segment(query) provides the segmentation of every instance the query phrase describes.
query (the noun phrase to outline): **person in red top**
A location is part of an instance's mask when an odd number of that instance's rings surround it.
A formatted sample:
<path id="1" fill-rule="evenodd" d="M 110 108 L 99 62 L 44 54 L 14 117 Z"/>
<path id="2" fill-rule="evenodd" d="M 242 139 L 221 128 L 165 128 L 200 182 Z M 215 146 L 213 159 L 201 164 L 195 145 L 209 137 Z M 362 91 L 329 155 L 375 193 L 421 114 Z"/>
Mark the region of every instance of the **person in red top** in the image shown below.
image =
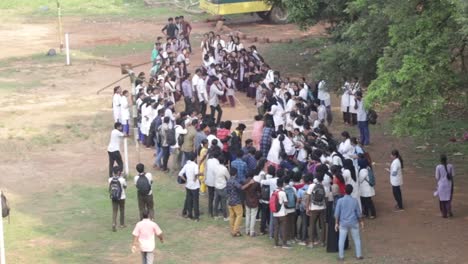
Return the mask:
<path id="1" fill-rule="evenodd" d="M 341 197 L 345 195 L 346 193 L 345 186 L 345 181 L 342 175 L 342 173 L 341 166 L 336 165 L 332 165 L 334 166 L 331 166 L 330 170 L 333 175 L 333 185 L 337 185 L 338 187 L 337 192 L 339 193 L 334 193 L 334 196 L 338 196 Z"/>
<path id="2" fill-rule="evenodd" d="M 189 52 L 192 53 L 192 50 L 190 42 L 190 34 L 192 30 L 191 24 L 188 22 L 184 20 L 184 16 L 180 16 L 179 19 L 180 19 L 180 23 L 182 27 L 182 31 L 181 35 L 186 39 L 187 43 L 189 46 Z"/>
<path id="3" fill-rule="evenodd" d="M 225 158 L 226 158 L 226 163 L 230 160 L 229 147 L 229 139 L 231 138 L 231 134 L 230 130 L 232 125 L 232 122 L 228 120 L 220 123 L 220 127 L 217 131 L 216 137 L 222 142 L 223 146 L 222 150 Z"/>

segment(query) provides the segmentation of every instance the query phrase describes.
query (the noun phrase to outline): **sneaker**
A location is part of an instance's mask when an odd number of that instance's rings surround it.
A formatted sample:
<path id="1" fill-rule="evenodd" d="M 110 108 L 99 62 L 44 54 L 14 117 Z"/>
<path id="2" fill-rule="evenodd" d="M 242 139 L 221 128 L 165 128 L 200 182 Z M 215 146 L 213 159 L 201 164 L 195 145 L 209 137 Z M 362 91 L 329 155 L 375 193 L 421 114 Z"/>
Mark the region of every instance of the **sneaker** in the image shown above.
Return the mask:
<path id="1" fill-rule="evenodd" d="M 251 232 L 250 235 L 251 237 L 255 237 L 258 235 L 254 232 Z"/>
<path id="2" fill-rule="evenodd" d="M 343 262 L 344 260 L 344 258 L 339 257 L 338 260 L 339 262 Z"/>
<path id="3" fill-rule="evenodd" d="M 305 242 L 301 241 L 297 243 L 299 244 L 297 245 L 306 246 L 307 244 Z"/>
<path id="4" fill-rule="evenodd" d="M 399 209 L 401 208 L 398 208 L 393 211 L 395 212 L 402 212 L 405 210 L 403 208 Z"/>
<path id="5" fill-rule="evenodd" d="M 291 249 L 292 247 L 290 245 L 286 244 L 281 247 L 284 249 Z"/>
<path id="6" fill-rule="evenodd" d="M 358 257 L 355 258 L 358 260 L 363 260 L 365 258 L 362 256 Z"/>
<path id="7" fill-rule="evenodd" d="M 120 228 L 126 228 L 128 226 L 124 225 L 120 225 Z"/>
<path id="8" fill-rule="evenodd" d="M 225 222 L 229 221 L 229 218 L 225 218 L 223 219 Z"/>

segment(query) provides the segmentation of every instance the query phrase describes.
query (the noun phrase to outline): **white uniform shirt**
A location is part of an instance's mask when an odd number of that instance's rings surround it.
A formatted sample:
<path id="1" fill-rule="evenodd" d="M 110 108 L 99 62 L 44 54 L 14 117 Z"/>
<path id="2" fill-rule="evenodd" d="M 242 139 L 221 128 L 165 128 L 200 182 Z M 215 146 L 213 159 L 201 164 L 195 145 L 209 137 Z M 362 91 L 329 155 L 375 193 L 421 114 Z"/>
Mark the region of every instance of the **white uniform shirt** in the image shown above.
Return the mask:
<path id="1" fill-rule="evenodd" d="M 190 190 L 195 190 L 200 188 L 200 183 L 196 175 L 200 172 L 198 170 L 198 166 L 195 162 L 188 160 L 187 162 L 181 170 L 178 175 L 182 177 L 185 172 L 186 179 L 186 183 L 185 187 Z"/>
<path id="2" fill-rule="evenodd" d="M 199 102 L 203 102 L 207 103 L 208 99 L 208 97 L 206 87 L 206 80 L 202 78 L 199 78 L 197 84 L 197 91 Z"/>
<path id="3" fill-rule="evenodd" d="M 288 200 L 287 199 L 286 193 L 282 190 L 280 190 L 278 194 L 279 203 L 281 204 L 281 207 L 279 211 L 273 214 L 274 217 L 282 217 L 287 215 L 286 211 L 285 202 L 286 204 Z M 277 191 L 276 189 L 275 191 Z"/>
<path id="4" fill-rule="evenodd" d="M 401 164 L 400 160 L 397 158 L 392 161 L 390 169 L 390 182 L 392 186 L 398 186 L 403 185 L 402 171 Z"/>
<path id="5" fill-rule="evenodd" d="M 228 170 L 225 165 L 221 164 L 219 164 L 216 168 L 214 174 L 215 172 L 215 188 L 220 190 L 225 188 L 227 184 L 227 180 L 230 178 L 230 174 Z"/>
<path id="6" fill-rule="evenodd" d="M 205 184 L 210 187 L 214 187 L 215 186 L 216 170 L 220 164 L 218 160 L 219 159 L 213 158 L 208 158 L 205 165 Z"/>
<path id="7" fill-rule="evenodd" d="M 218 106 L 219 103 L 218 96 L 222 96 L 224 93 L 224 91 L 219 88 L 213 83 L 210 88 L 209 105 L 212 106 Z"/>
<path id="8" fill-rule="evenodd" d="M 121 95 L 116 93 L 113 96 L 113 104 L 112 102 L 113 109 L 114 121 L 117 122 L 120 120 L 120 113 Z"/>
<path id="9" fill-rule="evenodd" d="M 111 133 L 110 140 L 107 151 L 110 152 L 120 151 L 120 146 L 122 139 L 124 136 L 124 134 L 120 131 L 116 129 L 113 129 Z"/>
<path id="10" fill-rule="evenodd" d="M 127 122 L 130 118 L 130 113 L 128 99 L 126 96 L 121 96 L 120 105 L 120 119 L 123 124 L 127 124 Z"/>

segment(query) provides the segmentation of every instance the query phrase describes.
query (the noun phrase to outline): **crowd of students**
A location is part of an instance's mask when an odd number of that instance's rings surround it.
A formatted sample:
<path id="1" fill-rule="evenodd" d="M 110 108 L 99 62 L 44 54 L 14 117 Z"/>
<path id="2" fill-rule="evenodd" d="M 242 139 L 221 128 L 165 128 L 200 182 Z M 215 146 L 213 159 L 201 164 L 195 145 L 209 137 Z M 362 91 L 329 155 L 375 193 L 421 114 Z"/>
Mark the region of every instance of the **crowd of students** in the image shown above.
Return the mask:
<path id="1" fill-rule="evenodd" d="M 343 130 L 340 138 L 333 136 L 327 127 L 333 122 L 330 96 L 326 81 L 322 80 L 313 85 L 304 79 L 292 80 L 271 69 L 254 46 L 245 49 L 238 36 L 232 35 L 226 40 L 212 32 L 205 34 L 202 43 L 202 64 L 191 78 L 187 70 L 190 53 L 188 35 L 191 27 L 183 26 L 184 20 L 180 19 L 175 25 L 171 19 L 163 31 L 167 36 L 165 43 L 159 37 L 153 52 L 154 64 L 150 72 L 150 80 L 146 81 L 144 73 L 140 73 L 135 83 L 136 102 L 138 113 L 139 141 L 149 148 L 155 147 L 153 168 L 177 175 L 177 182 L 186 188 L 182 216 L 200 222 L 200 195 L 207 194 L 208 216 L 230 222 L 232 237 L 270 235 L 276 247 L 289 248 L 294 244 L 312 247 L 324 246 L 328 252 L 339 252 L 339 259 L 345 258 L 343 251 L 347 246 L 347 234 L 351 233 L 354 241 L 357 259 L 362 259 L 359 232 L 359 223 L 363 226 L 363 218 L 373 219 L 378 215 L 372 199 L 375 195 L 375 179 L 371 157 L 362 146 L 370 144 L 367 111 L 363 103 L 363 94 L 357 81 L 345 82 L 342 100 L 343 121 L 349 125 L 359 124 L 360 140 Z M 129 134 L 127 115 L 129 92 L 116 87 L 114 97 L 114 118 L 116 122 L 109 147 L 109 174 L 115 176 L 114 161 L 122 168 L 117 139 Z M 245 93 L 255 104 L 257 111 L 250 138 L 245 137 L 246 124 L 240 123 L 233 127 L 233 122 L 222 119 L 222 104 L 235 107 L 237 93 Z M 403 210 L 403 201 L 401 193 L 403 161 L 397 149 L 390 152 L 393 160 L 389 172 L 397 211 Z M 138 197 L 141 213 L 152 208 L 152 197 L 147 193 Z M 175 112 L 175 103 L 183 98 L 185 111 Z M 449 204 L 441 201 L 441 210 L 451 215 Z M 447 177 L 442 168 L 438 168 L 438 178 Z M 145 172 L 141 166 L 137 168 L 140 178 Z M 240 231 L 245 216 L 245 232 Z M 448 175 L 452 167 L 445 166 Z M 170 157 L 172 168 L 168 167 Z"/>

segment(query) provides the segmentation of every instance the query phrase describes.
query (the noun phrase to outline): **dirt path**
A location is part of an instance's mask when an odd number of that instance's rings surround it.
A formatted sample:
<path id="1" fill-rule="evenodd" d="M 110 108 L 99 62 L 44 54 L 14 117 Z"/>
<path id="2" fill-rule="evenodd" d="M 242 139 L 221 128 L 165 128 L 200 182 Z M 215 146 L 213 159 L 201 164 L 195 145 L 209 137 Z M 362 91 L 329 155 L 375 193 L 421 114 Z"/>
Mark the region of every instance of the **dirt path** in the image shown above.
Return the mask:
<path id="1" fill-rule="evenodd" d="M 52 76 L 30 93 L 16 93 L 0 98 L 0 119 L 5 120 L 0 127 L 1 147 L 0 170 L 8 173 L 0 178 L 0 185 L 17 197 L 21 198 L 22 193 L 32 191 L 46 192 L 62 188 L 71 179 L 80 178 L 88 184 L 97 186 L 102 185 L 101 176 L 106 174 L 107 158 L 105 154 L 110 128 L 111 113 L 110 104 L 110 89 L 98 96 L 95 91 L 119 77 L 118 69 L 97 64 L 78 62 L 69 68 L 44 65 L 44 69 L 36 69 L 40 73 Z M 405 157 L 405 150 L 412 142 L 375 133 L 371 132 L 373 145 L 368 148 L 377 164 L 377 195 L 375 199 L 379 217 L 373 221 L 366 221 L 367 226 L 363 233 L 363 242 L 368 263 L 464 263 L 468 257 L 468 252 L 464 251 L 465 240 L 464 235 L 468 232 L 467 218 L 468 204 L 467 195 L 461 191 L 468 185 L 465 179 L 458 180 L 454 205 L 456 217 L 448 220 L 439 218 L 436 200 L 432 196 L 434 182 L 432 178 L 432 169 L 420 170 L 411 166 L 412 157 Z M 152 41 L 162 24 L 139 21 L 124 23 L 83 21 L 79 23 L 68 22 L 66 27 L 73 35 L 73 45 L 78 48 L 93 47 L 99 45 L 120 44 L 135 40 Z M 2 57 L 21 56 L 46 51 L 54 42 L 54 23 L 42 24 L 24 24 L 13 27 L 20 34 L 13 34 L 6 24 L 0 28 L 0 46 Z M 396 214 L 392 210 L 394 204 L 386 170 L 390 150 L 396 147 L 400 149 L 408 165 L 404 172 L 405 184 L 402 191 L 407 211 Z M 292 25 L 273 26 L 261 23 L 248 24 L 234 21 L 229 26 L 235 30 L 258 36 L 270 36 L 274 39 L 299 37 L 305 35 L 321 35 L 323 28 L 318 27 L 302 33 Z M 241 94 L 237 96 L 240 102 L 236 109 L 224 108 L 224 118 L 243 122 L 250 126 L 256 111 L 252 101 Z M 262 243 L 255 242 L 255 247 L 247 250 L 241 262 L 233 261 L 227 257 L 221 259 L 222 263 L 262 262 Z M 148 59 L 151 46 L 147 52 L 112 59 L 109 63 L 117 65 L 121 62 L 143 62 Z M 47 138 L 52 134 L 61 140 L 52 144 L 29 146 L 27 139 L 40 135 Z M 200 35 L 210 29 L 210 24 L 194 23 L 194 39 L 199 41 Z M 29 37 L 36 44 L 31 48 L 25 41 L 19 42 L 17 37 Z M 141 150 L 145 161 L 150 161 L 151 151 Z M 38 76 L 26 71 L 24 77 L 37 81 Z M 338 131 L 343 129 L 337 117 L 333 130 Z M 64 124 L 81 124 L 78 129 Z M 212 233 L 218 234 L 221 229 L 213 227 Z M 120 85 L 128 87 L 128 80 L 123 80 Z M 194 58 L 198 58 L 200 52 L 196 48 Z M 226 244 L 235 246 L 235 242 L 229 240 Z M 147 71 L 146 66 L 135 70 Z M 25 62 L 17 67 L 30 66 Z M 137 159 L 133 153 L 130 160 Z M 132 145 L 129 152 L 135 153 Z M 335 111 L 336 118 L 339 113 Z"/>

